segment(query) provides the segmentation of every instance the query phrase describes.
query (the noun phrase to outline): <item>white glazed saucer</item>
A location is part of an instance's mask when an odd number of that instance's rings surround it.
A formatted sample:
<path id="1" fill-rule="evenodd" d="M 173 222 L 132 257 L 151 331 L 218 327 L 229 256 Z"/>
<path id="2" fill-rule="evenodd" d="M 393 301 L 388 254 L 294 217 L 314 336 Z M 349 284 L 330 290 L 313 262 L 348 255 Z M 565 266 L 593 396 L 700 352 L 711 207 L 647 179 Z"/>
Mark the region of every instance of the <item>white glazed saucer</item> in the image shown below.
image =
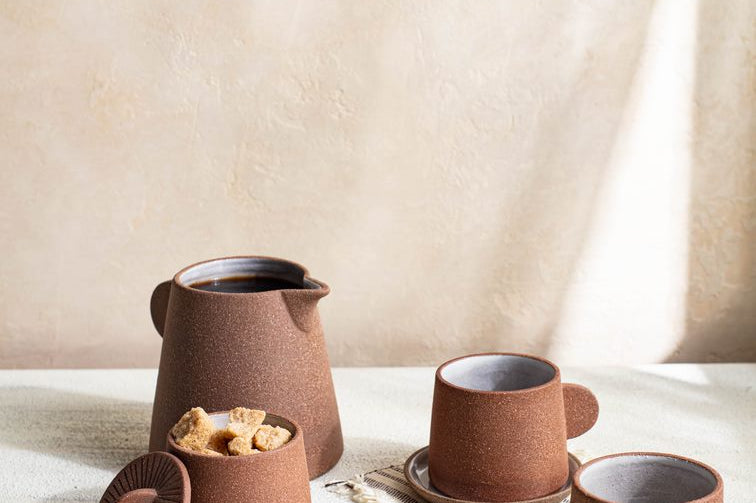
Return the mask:
<path id="1" fill-rule="evenodd" d="M 407 460 L 404 467 L 404 474 L 411 487 L 424 499 L 431 503 L 474 503 L 470 500 L 463 500 L 450 497 L 441 492 L 431 484 L 428 471 L 428 447 L 426 446 L 413 453 Z M 570 495 L 573 475 L 581 465 L 579 459 L 571 453 L 568 453 L 569 461 L 569 478 L 563 487 L 551 494 L 537 498 L 510 503 L 568 503 Z"/>

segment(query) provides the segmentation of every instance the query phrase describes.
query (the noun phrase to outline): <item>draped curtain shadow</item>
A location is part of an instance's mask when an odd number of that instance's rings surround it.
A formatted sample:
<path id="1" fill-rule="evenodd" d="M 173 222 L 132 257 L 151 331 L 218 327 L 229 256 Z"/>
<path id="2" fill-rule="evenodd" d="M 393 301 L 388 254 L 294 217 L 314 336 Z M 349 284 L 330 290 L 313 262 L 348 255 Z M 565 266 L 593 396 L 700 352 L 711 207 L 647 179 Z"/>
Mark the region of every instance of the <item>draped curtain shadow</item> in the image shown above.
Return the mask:
<path id="1" fill-rule="evenodd" d="M 756 3 L 750 1 L 730 2 L 725 10 L 717 0 L 699 1 L 697 59 L 694 117 L 693 160 L 691 182 L 689 249 L 689 285 L 686 336 L 666 361 L 756 361 L 756 155 L 756 74 L 754 70 L 754 23 L 756 19 Z"/>
<path id="2" fill-rule="evenodd" d="M 394 261 L 412 275 L 387 274 L 372 285 L 374 303 L 367 308 L 332 313 L 327 302 L 323 304 L 324 321 L 337 332 L 358 321 L 364 332 L 358 343 L 338 344 L 330 340 L 329 350 L 337 362 L 349 353 L 350 364 L 376 364 L 374 355 L 391 346 L 391 357 L 379 359 L 380 364 L 435 364 L 444 359 L 470 352 L 501 350 L 549 354 L 553 326 L 558 321 L 564 296 L 596 212 L 596 199 L 609 164 L 643 47 L 654 2 L 647 1 L 623 5 L 564 5 L 553 9 L 546 23 L 542 6 L 528 3 L 514 13 L 504 2 L 492 23 L 490 14 L 468 7 L 459 12 L 444 3 L 437 8 L 464 18 L 444 26 L 439 18 L 434 25 L 417 26 L 416 64 L 404 70 L 402 58 L 376 58 L 393 62 L 393 73 L 420 71 L 437 82 L 434 91 L 407 101 L 404 88 L 395 90 L 394 99 L 427 105 L 397 118 L 397 130 L 407 130 L 419 165 L 410 172 L 395 173 L 386 165 L 379 180 L 368 171 L 355 178 L 355 193 L 371 191 L 375 201 L 356 210 L 365 214 L 354 226 L 378 225 L 379 232 L 348 232 L 366 240 L 379 240 L 380 261 L 371 255 L 360 257 L 359 267 Z M 378 121 L 364 120 L 357 150 L 373 156 L 381 154 L 384 143 L 407 141 L 392 131 L 373 130 Z M 394 25 L 387 25 L 378 54 L 396 52 Z M 354 274 L 344 278 L 336 271 L 333 292 L 354 290 Z M 405 193 L 413 205 L 388 207 L 383 202 L 388 194 Z M 403 233 L 405 228 L 412 229 L 401 244 L 386 241 L 386 237 Z M 334 241 L 342 250 L 356 246 L 352 243 Z M 469 24 L 480 27 L 480 33 L 466 33 Z M 379 86 L 372 90 L 379 96 L 389 91 Z M 487 32 L 491 25 L 500 23 L 499 32 Z M 426 138 L 424 128 L 431 125 L 436 129 Z M 424 188 L 412 193 L 413 183 Z"/>

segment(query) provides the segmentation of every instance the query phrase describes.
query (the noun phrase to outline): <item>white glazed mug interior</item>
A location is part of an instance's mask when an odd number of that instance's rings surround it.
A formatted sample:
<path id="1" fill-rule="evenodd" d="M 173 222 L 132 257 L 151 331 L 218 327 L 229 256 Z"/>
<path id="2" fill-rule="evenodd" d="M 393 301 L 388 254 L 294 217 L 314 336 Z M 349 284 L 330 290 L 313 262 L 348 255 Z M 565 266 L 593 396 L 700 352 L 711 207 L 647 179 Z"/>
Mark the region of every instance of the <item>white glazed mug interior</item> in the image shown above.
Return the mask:
<path id="1" fill-rule="evenodd" d="M 543 385 L 551 381 L 556 375 L 556 368 L 552 365 L 545 361 L 523 355 L 507 354 L 483 354 L 468 356 L 453 360 L 443 365 L 439 373 L 441 378 L 450 384 L 462 388 L 477 391 L 494 392 L 523 390 Z"/>
<path id="2" fill-rule="evenodd" d="M 577 475 L 578 482 L 584 492 L 603 501 L 609 501 L 615 503 L 685 503 L 695 501 L 713 493 L 718 487 L 718 478 L 712 471 L 701 465 L 686 459 L 661 454 L 639 453 L 608 457 L 586 464 Z"/>

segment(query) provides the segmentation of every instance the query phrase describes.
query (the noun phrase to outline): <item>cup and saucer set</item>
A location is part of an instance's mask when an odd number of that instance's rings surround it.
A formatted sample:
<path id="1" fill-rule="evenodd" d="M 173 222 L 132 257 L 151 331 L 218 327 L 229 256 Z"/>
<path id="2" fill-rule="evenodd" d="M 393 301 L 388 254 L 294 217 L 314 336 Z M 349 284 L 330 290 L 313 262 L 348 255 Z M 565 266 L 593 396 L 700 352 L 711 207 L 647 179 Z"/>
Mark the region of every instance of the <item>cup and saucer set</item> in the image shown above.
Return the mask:
<path id="1" fill-rule="evenodd" d="M 713 469 L 700 462 L 672 454 L 641 452 L 616 454 L 595 459 L 585 464 L 567 450 L 566 439 L 579 437 L 597 422 L 599 409 L 596 397 L 584 386 L 561 382 L 559 367 L 547 360 L 537 356 L 512 353 L 488 353 L 464 356 L 444 363 L 436 370 L 429 445 L 413 453 L 405 463 L 404 472 L 408 482 L 421 497 L 431 503 L 507 502 L 530 503 L 723 503 L 723 484 L 720 475 Z"/>

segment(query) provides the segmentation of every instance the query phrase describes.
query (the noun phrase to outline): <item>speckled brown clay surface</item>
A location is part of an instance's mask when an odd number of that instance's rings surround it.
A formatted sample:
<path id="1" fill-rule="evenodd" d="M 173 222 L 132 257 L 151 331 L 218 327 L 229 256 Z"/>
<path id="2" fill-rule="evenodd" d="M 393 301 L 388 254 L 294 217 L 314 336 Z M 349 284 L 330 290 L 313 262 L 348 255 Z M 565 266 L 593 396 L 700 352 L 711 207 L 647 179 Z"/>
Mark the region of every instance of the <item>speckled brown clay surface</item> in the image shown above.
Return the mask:
<path id="1" fill-rule="evenodd" d="M 186 469 L 179 459 L 170 454 L 162 452 L 154 452 L 139 457 L 131 462 L 117 474 L 102 496 L 100 503 L 190 503 L 190 480 Z"/>
<path id="2" fill-rule="evenodd" d="M 443 494 L 431 484 L 428 475 L 428 447 L 424 447 L 411 455 L 407 460 L 404 466 L 405 477 L 410 485 L 422 498 L 430 503 L 469 503 L 469 500 L 457 499 Z M 551 494 L 533 499 L 516 501 L 512 503 L 561 503 L 569 499 L 571 488 L 571 476 L 581 465 L 579 458 L 568 452 L 569 470 L 570 476 L 563 486 Z"/>
<path id="3" fill-rule="evenodd" d="M 709 466 L 699 461 L 672 454 L 648 452 L 616 453 L 586 462 L 574 475 L 571 499 L 571 503 L 723 503 L 724 486 L 720 474 Z"/>
<path id="4" fill-rule="evenodd" d="M 281 447 L 271 451 L 241 456 L 214 456 L 189 450 L 177 445 L 169 433 L 166 438 L 168 452 L 176 456 L 184 465 L 191 481 L 191 503 L 250 503 L 254 502 L 275 503 L 310 503 L 309 479 L 302 432 L 295 422 L 273 414 L 268 414 L 265 423 L 285 427 L 294 433 L 290 441 Z M 223 417 L 223 414 L 211 414 L 211 418 Z"/>
<path id="5" fill-rule="evenodd" d="M 171 281 L 159 284 L 152 295 L 151 310 L 156 329 L 164 336 L 152 418 L 150 450 L 163 450 L 167 431 L 186 411 L 199 405 L 210 412 L 230 409 L 239 406 L 276 411 L 299 422 L 303 430 L 310 476 L 314 478 L 331 468 L 340 458 L 344 446 L 328 358 L 317 308 L 317 301 L 329 293 L 328 285 L 309 277 L 306 268 L 292 262 L 268 257 L 231 257 L 203 262 L 183 269 Z M 252 293 L 223 293 L 199 290 L 187 285 L 204 276 L 238 275 L 251 273 L 283 278 L 306 286 L 300 289 L 276 290 Z"/>
<path id="6" fill-rule="evenodd" d="M 569 383 L 562 383 L 564 404 L 567 429 L 567 438 L 574 438 L 589 430 L 594 425 L 597 420 L 599 411 L 598 401 L 589 399 L 594 395 L 585 387 L 577 384 Z"/>
<path id="7" fill-rule="evenodd" d="M 433 485 L 447 495 L 460 499 L 478 501 L 505 502 L 533 499 L 551 494 L 566 483 L 568 476 L 568 458 L 566 440 L 584 433 L 596 422 L 598 411 L 597 400 L 585 387 L 567 386 L 572 416 L 565 417 L 564 393 L 558 367 L 543 358 L 513 353 L 485 353 L 458 358 L 442 364 L 436 372 L 429 449 L 429 472 Z"/>

